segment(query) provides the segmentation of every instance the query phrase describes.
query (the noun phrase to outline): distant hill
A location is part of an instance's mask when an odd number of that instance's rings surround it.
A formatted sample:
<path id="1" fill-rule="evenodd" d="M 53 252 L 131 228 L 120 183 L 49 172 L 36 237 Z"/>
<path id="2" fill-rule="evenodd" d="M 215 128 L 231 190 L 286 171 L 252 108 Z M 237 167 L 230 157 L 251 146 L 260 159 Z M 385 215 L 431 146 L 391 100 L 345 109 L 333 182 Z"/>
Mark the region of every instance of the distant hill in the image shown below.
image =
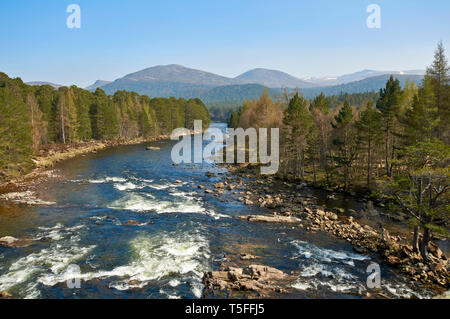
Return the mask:
<path id="1" fill-rule="evenodd" d="M 386 83 L 390 76 L 390 74 L 385 74 L 367 78 L 362 80 L 333 86 L 329 86 L 309 88 L 301 89 L 301 90 L 306 98 L 312 98 L 318 95 L 322 92 L 327 96 L 334 95 L 338 95 L 341 93 L 358 93 L 374 91 L 378 91 L 380 89 L 385 87 Z M 401 85 L 404 86 L 406 80 L 414 81 L 416 84 L 420 84 L 423 79 L 423 75 L 397 74 L 392 75 L 399 80 Z"/>
<path id="2" fill-rule="evenodd" d="M 222 76 L 216 74 L 194 69 L 188 68 L 180 65 L 173 64 L 169 65 L 152 67 L 133 73 L 129 74 L 122 78 L 122 80 L 153 82 L 169 82 L 186 83 L 198 85 L 215 86 L 220 86 L 233 84 L 235 83 L 233 79 Z"/>
<path id="3" fill-rule="evenodd" d="M 58 88 L 63 86 L 64 85 L 55 84 L 50 82 L 40 81 L 32 81 L 30 82 L 26 82 L 26 84 L 31 85 L 40 85 L 38 86 L 45 85 L 49 85 L 55 88 Z"/>
<path id="4" fill-rule="evenodd" d="M 101 87 L 107 84 L 111 83 L 111 81 L 98 80 L 91 85 L 85 88 L 87 90 L 91 91 L 95 91 L 96 89 Z"/>
<path id="5" fill-rule="evenodd" d="M 317 86 L 333 86 L 362 80 L 374 77 L 388 74 L 399 75 L 424 75 L 426 70 L 419 70 L 397 71 L 379 71 L 367 69 L 360 71 L 335 77 L 313 78 L 305 78 L 304 80 L 308 81 L 312 83 Z"/>
<path id="6" fill-rule="evenodd" d="M 305 88 L 314 87 L 315 85 L 311 83 L 301 80 L 286 73 L 281 71 L 258 68 L 246 72 L 234 78 L 237 82 L 242 83 L 247 83 L 259 84 L 265 86 L 269 88 Z"/>
<path id="7" fill-rule="evenodd" d="M 197 96 L 208 106 L 218 105 L 229 106 L 242 104 L 244 100 L 258 98 L 264 90 L 264 86 L 257 84 L 248 84 L 244 85 L 233 85 L 214 88 L 207 91 Z M 299 89 L 307 99 L 311 99 L 323 92 L 327 96 L 338 95 L 342 93 L 352 93 L 377 92 L 382 88 L 384 88 L 390 75 L 386 74 L 368 78 L 362 80 L 339 85 Z M 395 78 L 399 79 L 401 85 L 404 86 L 406 80 L 414 81 L 418 86 L 424 78 L 420 75 L 394 75 Z M 269 95 L 273 98 L 282 95 L 282 88 L 269 88 Z"/>
<path id="8" fill-rule="evenodd" d="M 282 88 L 288 88 L 292 90 L 297 87 L 307 98 L 312 98 L 323 92 L 326 96 L 337 95 L 343 92 L 350 93 L 358 93 L 376 91 L 384 87 L 390 75 L 382 71 L 366 70 L 341 76 L 337 80 L 347 82 L 342 84 L 330 85 L 314 86 L 314 84 L 299 79 L 281 71 L 264 69 L 253 69 L 234 78 L 229 78 L 212 73 L 184 67 L 179 65 L 172 64 L 170 65 L 153 67 L 129 74 L 112 82 L 101 83 L 99 80 L 88 88 L 94 90 L 99 87 L 109 94 L 113 94 L 119 90 L 125 90 L 132 91 L 152 97 L 169 97 L 200 98 L 206 104 L 210 106 L 219 105 L 239 105 L 246 99 L 251 99 L 259 97 L 263 91 L 264 87 L 269 87 L 269 94 L 273 97 L 282 94 Z M 406 72 L 421 72 L 417 71 L 406 71 L 401 74 L 394 74 L 400 81 L 402 86 L 407 79 L 420 83 L 424 75 L 406 74 Z M 354 81 L 350 79 L 359 79 Z"/>
<path id="9" fill-rule="evenodd" d="M 138 93 L 147 95 L 151 97 L 184 97 L 186 98 L 197 97 L 204 92 L 214 87 L 205 85 L 179 82 L 155 81 L 136 81 L 124 78 L 122 78 L 101 87 L 107 94 L 114 94 L 116 91 L 121 90 L 133 91 Z"/>

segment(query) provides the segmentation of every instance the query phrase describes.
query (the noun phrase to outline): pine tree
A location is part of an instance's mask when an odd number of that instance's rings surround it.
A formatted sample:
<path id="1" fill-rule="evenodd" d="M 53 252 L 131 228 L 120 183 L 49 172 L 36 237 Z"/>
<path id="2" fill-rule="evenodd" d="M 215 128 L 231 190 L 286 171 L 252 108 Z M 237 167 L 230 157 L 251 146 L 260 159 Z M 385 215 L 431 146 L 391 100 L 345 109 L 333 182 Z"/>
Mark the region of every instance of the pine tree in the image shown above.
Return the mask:
<path id="1" fill-rule="evenodd" d="M 430 77 L 425 76 L 424 81 L 417 95 L 414 96 L 411 108 L 406 111 L 404 118 L 404 136 L 406 140 L 406 145 L 412 145 L 419 142 L 431 140 L 435 131 L 439 124 L 439 118 L 437 106 L 435 103 L 434 90 Z"/>
<path id="2" fill-rule="evenodd" d="M 92 94 L 88 91 L 74 87 L 73 86 L 74 97 L 74 101 L 76 106 L 77 114 L 77 138 L 84 141 L 88 141 L 92 139 L 92 130 L 90 116 L 89 111 L 90 113 L 90 109 L 92 102 Z"/>
<path id="3" fill-rule="evenodd" d="M 43 114 L 40 109 L 33 92 L 27 93 L 26 103 L 29 108 L 32 133 L 33 149 L 36 153 L 40 148 L 47 140 L 47 123 L 42 120 Z"/>
<path id="4" fill-rule="evenodd" d="M 331 179 L 330 181 L 332 171 L 330 163 L 329 163 L 332 156 L 331 151 L 331 144 L 332 124 L 331 126 L 332 119 L 332 115 L 328 112 L 329 113 L 324 113 L 317 108 L 313 108 L 311 111 L 313 117 L 314 125 L 314 134 L 310 144 L 317 150 L 318 148 L 318 159 L 321 169 L 325 172 L 325 176 L 327 185 L 331 185 Z M 315 167 L 313 167 L 313 168 L 315 172 Z"/>
<path id="5" fill-rule="evenodd" d="M 323 92 L 315 98 L 314 99 L 311 105 L 311 109 L 316 109 L 320 110 L 323 114 L 328 114 L 329 112 L 329 101 L 325 96 Z"/>
<path id="6" fill-rule="evenodd" d="M 31 167 L 31 157 L 33 150 L 32 132 L 29 109 L 22 99 L 16 95 L 20 90 L 16 83 L 10 81 L 5 74 L 0 73 L 0 165 L 0 177 L 8 178 L 12 175 L 25 172 Z"/>
<path id="7" fill-rule="evenodd" d="M 293 156 L 294 168 L 294 177 L 304 178 L 304 173 L 305 157 L 308 144 L 308 140 L 310 137 L 313 124 L 311 113 L 309 111 L 307 101 L 297 92 L 289 102 L 289 104 L 284 116 L 283 122 L 287 127 L 288 131 L 287 150 Z"/>
<path id="8" fill-rule="evenodd" d="M 450 188 L 450 171 L 448 165 L 448 160 L 450 157 L 450 146 L 435 138 L 425 142 L 421 142 L 407 147 L 401 151 L 401 165 L 407 169 L 405 173 L 396 177 L 394 181 L 390 185 L 391 193 L 397 204 L 410 218 L 410 223 L 415 225 L 413 243 L 414 250 L 419 250 L 425 262 L 429 260 L 427 250 L 432 231 L 439 232 L 446 235 L 446 226 L 450 220 L 449 201 L 448 195 Z M 422 239 L 419 243 L 419 226 L 423 228 L 423 234 Z"/>
<path id="9" fill-rule="evenodd" d="M 440 41 L 435 52 L 433 64 L 427 69 L 426 75 L 431 79 L 432 84 L 434 87 L 434 95 L 440 121 L 436 134 L 437 138 L 445 138 L 449 142 L 450 135 L 449 131 L 450 113 L 450 91 L 449 87 L 450 75 L 449 73 L 450 69 L 445 54 L 445 50 L 442 41 Z"/>
<path id="10" fill-rule="evenodd" d="M 150 109 L 150 98 L 147 96 L 141 96 L 139 99 L 139 103 L 141 104 L 141 108 L 142 110 L 139 114 L 139 119 L 140 135 L 144 137 L 150 137 L 152 134 L 154 130 L 154 113 L 153 115 Z"/>
<path id="11" fill-rule="evenodd" d="M 392 176 L 393 161 L 395 158 L 396 144 L 395 146 L 398 123 L 398 119 L 397 118 L 400 107 L 402 92 L 398 78 L 394 80 L 392 74 L 387 82 L 385 89 L 380 89 L 380 96 L 377 102 L 377 108 L 380 110 L 382 118 L 382 122 L 385 138 L 384 137 L 385 164 L 387 176 Z"/>
<path id="12" fill-rule="evenodd" d="M 375 109 L 373 105 L 373 101 L 369 100 L 367 108 L 360 113 L 360 118 L 355 124 L 358 131 L 359 145 L 361 149 L 365 150 L 367 158 L 367 186 L 370 186 L 371 173 L 371 169 L 373 164 L 374 151 L 379 143 L 381 143 L 383 136 L 382 128 L 381 123 L 381 114 Z"/>
<path id="13" fill-rule="evenodd" d="M 238 112 L 234 111 L 233 110 L 230 118 L 227 124 L 228 124 L 228 126 L 232 128 L 236 128 L 239 127 L 239 116 Z"/>
<path id="14" fill-rule="evenodd" d="M 104 91 L 99 88 L 94 92 L 93 102 L 90 109 L 91 125 L 93 133 L 93 138 L 98 139 L 110 139 L 117 138 L 119 133 L 119 125 L 118 121 L 117 112 L 113 102 L 110 97 L 107 96 Z"/>
<path id="15" fill-rule="evenodd" d="M 353 111 L 347 99 L 335 119 L 335 123 L 333 123 L 333 128 L 335 129 L 333 143 L 336 148 L 336 153 L 333 157 L 336 163 L 338 168 L 342 168 L 342 172 L 344 183 L 344 190 L 348 190 L 351 178 L 351 172 L 352 166 L 357 157 L 357 151 L 358 147 L 357 143 L 357 139 L 354 128 L 354 120 Z"/>

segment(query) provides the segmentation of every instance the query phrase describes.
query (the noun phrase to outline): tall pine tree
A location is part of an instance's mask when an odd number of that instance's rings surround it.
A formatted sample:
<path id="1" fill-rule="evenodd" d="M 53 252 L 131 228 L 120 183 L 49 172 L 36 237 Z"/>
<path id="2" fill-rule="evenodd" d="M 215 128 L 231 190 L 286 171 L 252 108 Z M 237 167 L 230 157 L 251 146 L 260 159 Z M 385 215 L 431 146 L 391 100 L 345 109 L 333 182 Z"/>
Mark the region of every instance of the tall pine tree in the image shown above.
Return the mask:
<path id="1" fill-rule="evenodd" d="M 400 107 L 402 92 L 398 78 L 394 80 L 392 74 L 386 84 L 385 88 L 380 90 L 380 96 L 377 102 L 377 108 L 381 111 L 383 129 L 384 131 L 384 143 L 385 161 L 386 173 L 388 177 L 392 176 L 393 162 L 395 158 L 396 148 L 396 137 L 398 125 L 398 119 L 397 117 Z"/>

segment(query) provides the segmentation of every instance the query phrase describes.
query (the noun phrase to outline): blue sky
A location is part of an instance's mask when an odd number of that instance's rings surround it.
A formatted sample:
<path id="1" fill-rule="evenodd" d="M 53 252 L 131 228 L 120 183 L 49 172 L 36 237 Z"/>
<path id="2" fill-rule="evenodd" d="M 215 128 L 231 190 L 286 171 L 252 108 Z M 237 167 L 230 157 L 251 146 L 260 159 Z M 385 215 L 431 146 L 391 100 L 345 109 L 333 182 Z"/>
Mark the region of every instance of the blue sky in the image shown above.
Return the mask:
<path id="1" fill-rule="evenodd" d="M 175 63 L 232 77 L 255 67 L 278 69 L 298 77 L 336 75 L 358 71 L 363 69 L 394 70 L 423 69 L 431 63 L 437 42 L 441 39 L 450 53 L 450 0 L 421 1 L 409 0 L 310 0 L 306 1 L 296 0 L 164 0 L 107 0 L 48 0 L 44 1 L 18 0 L 1 0 L 0 5 L 0 71 L 27 81 L 37 80 L 84 87 L 98 79 L 113 80 L 135 71 L 155 65 Z M 366 27 L 367 6 L 374 3 L 381 7 L 381 29 L 370 29 Z M 67 6 L 73 3 L 81 6 L 81 29 L 66 28 Z"/>

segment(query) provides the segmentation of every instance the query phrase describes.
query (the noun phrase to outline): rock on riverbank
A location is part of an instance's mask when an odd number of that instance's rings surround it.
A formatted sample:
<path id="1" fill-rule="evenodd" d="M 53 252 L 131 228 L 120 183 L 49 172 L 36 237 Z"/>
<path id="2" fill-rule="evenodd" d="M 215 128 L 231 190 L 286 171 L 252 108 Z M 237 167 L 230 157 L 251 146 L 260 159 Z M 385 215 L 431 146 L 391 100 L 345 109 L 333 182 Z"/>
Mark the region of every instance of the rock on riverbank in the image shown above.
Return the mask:
<path id="1" fill-rule="evenodd" d="M 376 228 L 358 223 L 353 217 L 340 216 L 334 212 L 327 211 L 315 204 L 315 199 L 307 195 L 303 195 L 301 190 L 303 186 L 288 185 L 276 188 L 270 186 L 275 183 L 272 177 L 256 177 L 248 166 L 237 166 L 229 165 L 228 167 L 237 182 L 241 181 L 246 178 L 245 186 L 252 191 L 242 192 L 247 196 L 237 198 L 248 203 L 267 208 L 270 214 L 260 215 L 241 216 L 240 218 L 251 222 L 266 222 L 289 223 L 305 228 L 310 231 L 323 231 L 335 236 L 346 240 L 351 243 L 356 251 L 360 253 L 374 252 L 378 254 L 391 266 L 396 268 L 402 273 L 415 281 L 420 282 L 438 291 L 450 288 L 450 267 L 447 257 L 433 242 L 429 243 L 430 260 L 426 263 L 419 253 L 413 251 L 412 246 L 405 244 L 409 240 L 403 236 L 391 236 L 388 231 L 380 225 Z"/>

